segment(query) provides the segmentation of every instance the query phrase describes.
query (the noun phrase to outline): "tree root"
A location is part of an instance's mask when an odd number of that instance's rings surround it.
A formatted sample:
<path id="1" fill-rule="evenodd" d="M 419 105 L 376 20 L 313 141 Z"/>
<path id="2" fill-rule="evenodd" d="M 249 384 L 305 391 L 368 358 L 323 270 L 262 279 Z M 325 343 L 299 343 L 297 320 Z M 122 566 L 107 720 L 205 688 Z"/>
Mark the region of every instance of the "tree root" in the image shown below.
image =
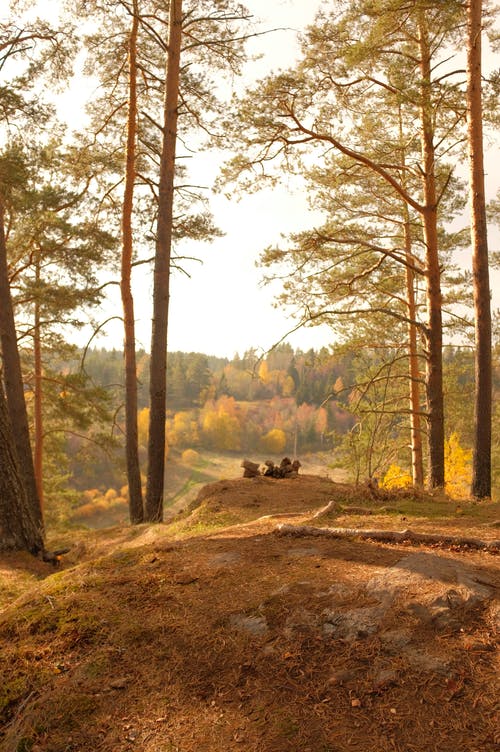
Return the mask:
<path id="1" fill-rule="evenodd" d="M 500 540 L 487 541 L 476 538 L 438 534 L 419 533 L 408 529 L 401 531 L 379 530 L 367 530 L 352 528 L 322 528 L 303 525 L 297 526 L 289 524 L 279 524 L 275 531 L 276 535 L 298 537 L 318 536 L 334 538 L 355 538 L 394 543 L 409 543 L 415 545 L 435 545 L 482 550 L 492 553 L 500 552 Z"/>

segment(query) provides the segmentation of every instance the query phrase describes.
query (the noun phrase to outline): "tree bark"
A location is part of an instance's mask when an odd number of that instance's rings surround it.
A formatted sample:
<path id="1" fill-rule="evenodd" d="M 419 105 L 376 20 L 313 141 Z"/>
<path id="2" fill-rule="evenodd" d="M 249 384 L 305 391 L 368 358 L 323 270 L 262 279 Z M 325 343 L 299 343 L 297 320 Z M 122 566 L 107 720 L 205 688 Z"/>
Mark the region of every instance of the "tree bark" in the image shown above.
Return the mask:
<path id="1" fill-rule="evenodd" d="M 467 6 L 467 112 L 470 183 L 471 239 L 473 255 L 473 285 L 475 320 L 475 403 L 473 469 L 471 492 L 473 496 L 480 498 L 491 497 L 491 457 L 492 399 L 491 311 L 488 254 L 482 122 L 481 45 L 482 0 L 469 0 Z"/>
<path id="2" fill-rule="evenodd" d="M 421 104 L 420 108 L 421 126 L 421 142 L 423 166 L 423 192 L 424 200 L 423 215 L 426 264 L 426 291 L 427 313 L 426 342 L 426 390 L 428 414 L 429 488 L 444 487 L 444 418 L 442 356 L 442 301 L 438 247 L 437 212 L 437 197 L 435 173 L 435 158 L 433 116 L 431 96 L 431 54 L 425 9 L 421 9 L 419 16 L 419 38 L 421 81 Z"/>
<path id="3" fill-rule="evenodd" d="M 0 336 L 4 373 L 5 391 L 10 420 L 13 430 L 15 448 L 26 494 L 31 513 L 38 526 L 40 536 L 43 537 L 43 520 L 37 491 L 30 437 L 28 417 L 25 402 L 22 372 L 16 332 L 12 300 L 8 273 L 7 250 L 4 226 L 4 217 L 5 211 L 3 201 L 0 196 Z"/>
<path id="4" fill-rule="evenodd" d="M 417 329 L 417 312 L 415 292 L 415 260 L 412 253 L 412 244 L 411 221 L 408 202 L 403 202 L 403 214 L 404 220 L 403 229 L 405 256 L 405 281 L 408 324 L 409 384 L 411 454 L 412 464 L 412 478 L 415 488 L 423 488 L 424 476 L 420 396 L 420 376 Z M 400 106 L 399 111 L 399 136 L 401 147 L 401 162 L 402 166 L 401 175 L 402 184 L 406 191 L 406 151 L 404 145 L 402 114 Z"/>
<path id="5" fill-rule="evenodd" d="M 407 262 L 405 270 L 406 296 L 409 323 L 408 328 L 409 374 L 410 427 L 412 464 L 412 477 L 414 486 L 422 489 L 424 482 L 422 439 L 421 423 L 420 392 L 419 384 L 420 378 L 417 338 L 416 315 L 415 290 L 415 277 L 412 266 L 411 239 L 409 215 L 407 204 L 404 208 L 406 217 L 404 227 L 405 245 L 405 254 Z"/>
<path id="6" fill-rule="evenodd" d="M 43 490 L 43 412 L 42 365 L 41 338 L 40 323 L 40 301 L 36 297 L 34 305 L 34 318 L 33 341 L 34 363 L 34 428 L 33 432 L 34 440 L 34 469 L 38 496 L 40 507 L 43 516 L 44 501 Z M 40 282 L 40 259 L 38 253 L 35 262 L 35 273 L 37 284 Z"/>
<path id="7" fill-rule="evenodd" d="M 163 503 L 165 460 L 165 440 L 167 345 L 168 319 L 173 216 L 174 183 L 177 128 L 181 41 L 182 37 L 182 0 L 170 0 L 170 24 L 166 74 L 166 84 L 162 149 L 160 167 L 157 231 L 154 276 L 153 311 L 150 369 L 150 412 L 148 454 L 148 471 L 145 516 L 148 521 L 160 522 L 163 518 Z"/>
<path id="8" fill-rule="evenodd" d="M 137 421 L 138 405 L 134 302 L 131 281 L 133 249 L 132 217 L 133 211 L 133 201 L 136 171 L 137 96 L 137 41 L 139 22 L 137 2 L 134 0 L 132 24 L 129 39 L 129 92 L 124 196 L 122 212 L 122 250 L 120 287 L 122 300 L 124 327 L 125 395 L 125 447 L 129 502 L 129 516 L 132 524 L 140 524 L 144 518 L 143 502 L 138 445 L 138 426 Z"/>
<path id="9" fill-rule="evenodd" d="M 43 550 L 43 540 L 39 523 L 33 516 L 31 506 L 28 501 L 22 479 L 19 470 L 10 421 L 3 389 L 0 384 L 0 551 L 13 550 L 27 550 L 35 555 Z"/>

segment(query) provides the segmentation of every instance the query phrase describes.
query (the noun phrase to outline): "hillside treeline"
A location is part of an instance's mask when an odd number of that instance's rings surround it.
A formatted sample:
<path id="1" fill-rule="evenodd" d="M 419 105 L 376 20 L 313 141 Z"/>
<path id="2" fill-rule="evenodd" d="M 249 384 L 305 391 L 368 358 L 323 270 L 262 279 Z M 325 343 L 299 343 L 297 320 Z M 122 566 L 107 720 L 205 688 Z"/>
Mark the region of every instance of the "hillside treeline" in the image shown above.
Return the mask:
<path id="1" fill-rule="evenodd" d="M 381 366 L 390 360 L 389 353 L 370 348 L 354 353 L 339 348 L 302 351 L 283 344 L 260 359 L 254 350 L 226 359 L 199 353 L 172 352 L 168 358 L 167 457 L 172 465 L 188 450 L 255 456 L 259 460 L 283 454 L 300 456 L 308 452 L 327 452 L 331 466 L 341 467 L 353 480 L 361 481 L 369 477 L 383 479 L 390 469 L 398 478 L 411 480 L 411 460 L 408 442 L 408 415 L 404 413 L 405 391 L 402 385 L 404 366 L 398 366 L 397 352 L 393 352 L 391 369 Z M 110 430 L 103 430 L 91 440 L 70 434 L 64 444 L 71 487 L 77 490 L 119 488 L 126 483 L 123 461 L 123 353 L 118 350 L 94 349 L 85 353 L 85 359 L 66 364 L 66 369 L 83 369 L 93 395 L 100 393 L 105 401 Z M 473 375 L 473 354 L 471 350 L 448 347 L 444 350 L 447 416 L 447 463 L 450 487 L 457 482 L 465 488 L 470 476 Z M 142 462 L 146 460 L 148 421 L 148 354 L 140 351 L 138 359 L 140 388 L 138 412 L 139 446 Z M 500 378 L 496 372 L 495 390 L 500 389 Z"/>
<path id="2" fill-rule="evenodd" d="M 202 449 L 225 453 L 262 453 L 274 455 L 332 449 L 335 436 L 345 435 L 353 425 L 355 419 L 349 407 L 349 394 L 343 385 L 351 382 L 352 356 L 333 357 L 327 350 L 303 352 L 283 344 L 260 360 L 254 350 L 230 359 L 195 353 L 174 352 L 169 354 L 167 373 L 168 390 L 166 432 L 167 436 L 167 452 L 171 459 L 176 452 L 188 449 Z M 85 353 L 84 371 L 89 382 L 105 396 L 108 411 L 115 421 L 114 442 L 118 447 L 122 444 L 123 353 L 117 350 L 95 349 Z M 89 461 L 89 443 L 80 437 L 69 441 L 68 448 L 75 485 L 80 489 L 117 483 L 116 468 L 122 469 L 121 453 L 111 452 L 112 461 L 103 460 L 103 453 Z M 138 354 L 139 383 L 138 416 L 140 452 L 145 461 L 148 425 L 149 357 L 144 351 Z M 75 361 L 66 368 L 80 368 L 80 361 Z M 90 454 L 95 455 L 95 444 Z"/>

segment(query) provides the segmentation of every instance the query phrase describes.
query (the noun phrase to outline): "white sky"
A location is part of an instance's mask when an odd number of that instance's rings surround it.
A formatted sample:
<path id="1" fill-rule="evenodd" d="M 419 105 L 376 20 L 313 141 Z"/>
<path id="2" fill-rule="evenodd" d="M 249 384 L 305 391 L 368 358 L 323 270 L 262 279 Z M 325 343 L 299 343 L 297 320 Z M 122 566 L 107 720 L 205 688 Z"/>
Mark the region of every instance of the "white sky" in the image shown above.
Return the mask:
<path id="1" fill-rule="evenodd" d="M 212 243 L 183 244 L 177 249 L 180 254 L 201 258 L 202 264 L 190 262 L 185 265 L 190 277 L 174 271 L 171 286 L 168 346 L 170 351 L 195 351 L 213 355 L 232 357 L 237 351 L 240 355 L 252 347 L 262 353 L 284 337 L 296 323 L 285 310 L 276 310 L 273 304 L 277 286 L 261 287 L 263 272 L 255 266 L 262 249 L 279 241 L 282 235 L 314 225 L 314 217 L 309 210 L 306 195 L 283 186 L 272 191 L 268 190 L 246 197 L 229 200 L 218 194 L 210 194 L 210 206 L 217 224 L 226 234 Z M 262 29 L 287 28 L 253 42 L 256 50 L 263 53 L 263 58 L 252 65 L 251 75 L 257 77 L 292 63 L 297 53 L 296 33 L 312 22 L 322 0 L 244 0 L 246 5 L 262 22 Z M 150 350 L 152 281 L 148 278 L 137 278 L 135 286 L 136 330 L 138 346 Z M 335 334 L 325 326 L 304 328 L 286 339 L 293 347 L 305 350 L 330 345 Z M 195 170 L 197 179 L 210 186 L 216 176 L 220 165 L 216 157 L 205 153 L 193 156 L 189 170 Z M 107 324 L 100 335 L 92 341 L 95 346 L 122 348 L 123 326 L 119 320 Z M 499 186 L 499 144 L 488 155 L 487 170 L 488 196 L 494 196 Z M 121 302 L 116 287 L 114 297 L 101 313 L 102 320 L 112 316 L 121 317 Z M 57 6 L 59 0 L 40 0 L 40 5 L 51 4 Z"/>
<path id="2" fill-rule="evenodd" d="M 280 234 L 306 228 L 311 223 L 305 194 L 292 193 L 285 186 L 279 190 L 263 192 L 239 199 L 229 200 L 221 195 L 211 194 L 210 205 L 216 223 L 226 234 L 212 243 L 182 244 L 177 251 L 182 255 L 191 255 L 201 259 L 202 263 L 186 262 L 186 269 L 191 277 L 174 271 L 171 282 L 168 345 L 169 351 L 202 352 L 212 355 L 233 357 L 236 352 L 241 355 L 252 347 L 262 353 L 283 337 L 295 324 L 287 312 L 273 308 L 273 290 L 261 286 L 262 272 L 255 265 L 261 250 L 280 240 Z M 262 37 L 257 44 L 264 57 L 255 64 L 255 75 L 263 75 L 272 69 L 288 66 L 296 55 L 296 32 L 312 22 L 320 0 L 246 0 L 245 4 L 262 22 L 264 28 L 290 27 L 288 31 L 277 31 L 270 37 Z M 149 351 L 151 328 L 149 301 L 152 295 L 152 282 L 149 278 L 137 285 L 136 304 L 136 332 L 138 345 Z M 309 327 L 286 339 L 295 348 L 318 349 L 332 340 L 331 331 L 325 327 Z M 206 186 L 211 184 L 221 165 L 214 156 L 194 155 L 188 167 L 198 175 L 206 173 Z M 116 320 L 106 327 L 105 334 L 93 341 L 100 346 L 121 348 L 123 336 L 122 324 Z M 116 298 L 116 314 L 120 315 L 120 300 Z"/>
<path id="3" fill-rule="evenodd" d="M 194 351 L 229 357 L 254 347 L 260 354 L 282 339 L 296 322 L 286 310 L 276 310 L 273 304 L 277 286 L 263 288 L 261 284 L 263 272 L 255 266 L 262 249 L 279 241 L 281 235 L 314 225 L 314 218 L 309 209 L 306 194 L 289 191 L 284 186 L 272 191 L 268 190 L 237 200 L 230 201 L 219 195 L 212 195 L 210 203 L 216 222 L 227 235 L 211 244 L 198 244 L 192 253 L 203 260 L 203 264 L 188 264 L 189 278 L 174 272 L 171 288 L 168 346 L 170 351 Z M 297 54 L 296 32 L 312 22 L 321 2 L 317 0 L 246 0 L 247 7 L 261 19 L 266 28 L 289 27 L 289 31 L 280 31 L 259 40 L 259 46 L 264 56 L 257 64 L 256 76 L 263 75 L 270 70 L 288 66 Z M 334 340 L 334 332 L 325 326 L 303 328 L 286 339 L 293 347 L 305 350 L 327 346 Z M 487 176 L 488 194 L 493 198 L 499 186 L 499 150 L 497 145 L 489 159 L 490 172 Z M 136 310 L 138 342 L 148 351 L 150 340 L 150 320 L 146 310 L 142 316 L 139 305 Z M 123 338 L 118 324 L 116 334 L 116 348 Z M 217 174 L 217 165 L 211 162 L 207 173 Z M 152 295 L 149 287 L 140 297 L 142 301 Z M 192 159 L 203 162 L 203 155 Z"/>

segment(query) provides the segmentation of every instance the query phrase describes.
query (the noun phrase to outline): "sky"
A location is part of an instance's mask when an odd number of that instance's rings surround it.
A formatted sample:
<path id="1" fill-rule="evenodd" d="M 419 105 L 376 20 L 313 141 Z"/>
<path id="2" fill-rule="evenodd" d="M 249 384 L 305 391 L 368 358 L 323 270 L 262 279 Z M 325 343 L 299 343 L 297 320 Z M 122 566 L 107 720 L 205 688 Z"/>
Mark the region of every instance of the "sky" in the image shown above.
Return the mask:
<path id="1" fill-rule="evenodd" d="M 223 161 L 223 156 L 206 153 L 193 155 L 190 168 L 196 174 L 196 181 L 208 186 L 207 193 L 216 224 L 225 234 L 211 243 L 183 244 L 178 247 L 179 254 L 197 257 L 202 263 L 186 262 L 185 269 L 189 276 L 175 270 L 172 274 L 168 340 L 168 351 L 198 352 L 230 358 L 254 348 L 260 356 L 282 339 L 296 348 L 317 350 L 334 342 L 335 332 L 325 326 L 307 327 L 287 336 L 297 323 L 289 311 L 274 306 L 278 285 L 262 286 L 263 271 L 255 265 L 265 247 L 278 243 L 283 235 L 312 226 L 321 219 L 310 210 L 305 192 L 286 185 L 247 196 L 227 198 L 210 190 Z M 253 42 L 251 50 L 262 53 L 262 58 L 246 68 L 249 80 L 292 64 L 298 53 L 297 33 L 313 21 L 322 0 L 245 0 L 245 4 L 261 22 L 261 29 L 280 29 Z M 137 346 L 149 351 L 151 334 L 152 277 L 135 275 L 135 302 Z M 101 320 L 114 317 L 92 341 L 93 346 L 121 349 L 123 342 L 120 293 L 115 286 L 109 301 L 98 314 Z M 492 198 L 498 190 L 500 155 L 498 145 L 490 150 L 486 166 L 488 195 Z M 79 336 L 78 345 L 86 344 L 90 331 L 86 328 Z M 42 0 L 56 5 L 59 0 Z M 69 94 L 68 107 L 74 106 Z M 496 236 L 493 241 L 498 249 L 499 242 Z"/>
<path id="2" fill-rule="evenodd" d="M 168 351 L 199 352 L 229 358 L 254 348 L 260 355 L 282 339 L 297 323 L 287 311 L 276 309 L 273 305 L 276 289 L 261 286 L 263 272 L 255 266 L 260 253 L 268 246 L 278 242 L 281 235 L 310 226 L 314 223 L 304 192 L 293 192 L 284 185 L 280 190 L 265 191 L 246 197 L 229 199 L 209 191 L 210 204 L 217 226 L 226 234 L 212 243 L 184 244 L 177 249 L 180 254 L 197 256 L 203 263 L 187 262 L 185 267 L 190 276 L 174 271 L 172 275 L 169 316 Z M 296 32 L 312 22 L 320 0 L 246 0 L 247 7 L 262 20 L 264 28 L 289 27 L 273 33 L 271 45 L 268 37 L 262 37 L 255 47 L 265 56 L 252 66 L 252 75 L 257 76 L 292 63 L 297 53 Z M 151 333 L 151 314 L 149 303 L 152 296 L 152 282 L 149 278 L 136 284 L 136 331 L 138 347 L 149 350 Z M 326 327 L 308 327 L 285 339 L 294 347 L 305 350 L 327 346 L 332 340 L 332 332 Z M 197 175 L 205 175 L 205 185 L 211 185 L 223 161 L 203 154 L 194 156 L 192 160 Z M 123 339 L 123 325 L 115 319 L 93 343 L 97 346 L 121 348 Z M 121 305 L 117 295 L 113 306 L 106 310 L 106 315 L 121 315 Z"/>

